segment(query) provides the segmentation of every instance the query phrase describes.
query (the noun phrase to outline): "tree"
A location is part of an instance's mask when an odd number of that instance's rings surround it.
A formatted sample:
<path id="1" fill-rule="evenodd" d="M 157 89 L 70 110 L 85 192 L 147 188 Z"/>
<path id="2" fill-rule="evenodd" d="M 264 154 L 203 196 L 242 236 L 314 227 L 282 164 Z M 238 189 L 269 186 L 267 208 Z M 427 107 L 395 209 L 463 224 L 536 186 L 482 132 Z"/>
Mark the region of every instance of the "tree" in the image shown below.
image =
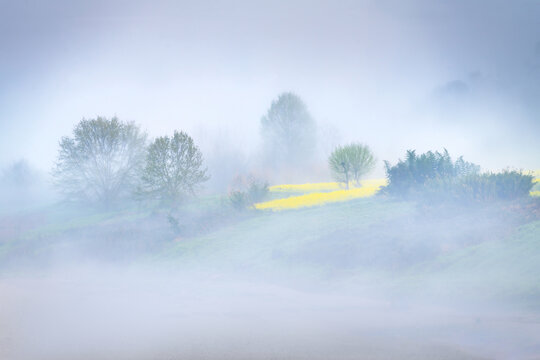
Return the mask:
<path id="1" fill-rule="evenodd" d="M 353 181 L 357 186 L 362 176 L 363 176 L 373 169 L 375 162 L 374 156 L 368 146 L 356 143 L 343 146 L 338 146 L 332 153 L 329 158 L 329 167 L 334 177 L 337 181 L 345 183 L 347 190 L 349 187 L 349 182 Z"/>
<path id="2" fill-rule="evenodd" d="M 201 152 L 189 135 L 183 132 L 175 131 L 172 137 L 165 136 L 156 138 L 151 144 L 148 149 L 146 159 L 146 165 L 142 173 L 142 181 L 140 192 L 150 198 L 157 198 L 163 201 L 174 204 L 184 196 L 188 194 L 193 194 L 199 185 L 209 179 L 206 168 L 203 165 L 203 157 Z"/>
<path id="3" fill-rule="evenodd" d="M 146 134 L 140 131 L 139 127 L 132 122 L 121 122 L 115 117 L 108 119 L 101 116 L 94 119 L 83 119 L 75 127 L 73 131 L 73 137 L 63 137 L 60 142 L 60 148 L 57 161 L 53 170 L 54 183 L 68 198 L 97 203 L 108 206 L 123 197 L 130 195 L 137 185 L 138 174 L 143 165 L 146 140 Z"/>
<path id="4" fill-rule="evenodd" d="M 26 187 L 33 185 L 36 181 L 37 174 L 30 166 L 26 160 L 21 159 L 2 171 L 2 175 L 0 178 L 0 182 L 3 186 L 12 187 L 17 187 L 21 188 Z"/>
<path id="5" fill-rule="evenodd" d="M 277 99 L 273 101 L 266 115 L 261 118 L 261 131 L 267 156 L 272 162 L 280 164 L 297 165 L 305 163 L 307 159 L 313 157 L 316 143 L 315 141 L 316 125 L 305 104 L 299 96 L 290 92 L 286 92 L 279 95 Z"/>
<path id="6" fill-rule="evenodd" d="M 34 169 L 26 160 L 22 159 L 13 163 L 0 171 L 0 200 L 0 211 L 5 210 L 18 210 L 32 205 L 41 204 L 51 199 L 51 194 L 48 188 L 48 182 L 40 171 Z"/>

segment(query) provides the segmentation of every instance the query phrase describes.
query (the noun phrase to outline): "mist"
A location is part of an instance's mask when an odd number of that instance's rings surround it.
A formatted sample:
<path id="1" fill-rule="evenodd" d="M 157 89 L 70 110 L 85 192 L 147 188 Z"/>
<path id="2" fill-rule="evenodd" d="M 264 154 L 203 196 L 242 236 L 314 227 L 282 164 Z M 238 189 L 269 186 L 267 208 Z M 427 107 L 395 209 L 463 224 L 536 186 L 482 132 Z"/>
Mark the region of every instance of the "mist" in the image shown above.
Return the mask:
<path id="1" fill-rule="evenodd" d="M 251 153 L 258 141 L 258 121 L 275 95 L 283 91 L 294 91 L 303 95 L 317 121 L 334 125 L 345 141 L 355 140 L 350 134 L 362 133 L 362 141 L 370 141 L 382 158 L 394 158 L 413 145 L 426 150 L 442 143 L 450 150 L 464 154 L 490 168 L 499 169 L 509 166 L 537 168 L 538 143 L 534 135 L 538 130 L 538 104 L 540 68 L 538 6 L 535 2 L 459 1 L 449 4 L 425 1 L 391 2 L 276 2 L 272 4 L 253 2 L 95 2 L 91 3 L 54 1 L 46 3 L 4 1 L 2 5 L 2 83 L 0 88 L 2 132 L 2 164 L 25 158 L 47 171 L 54 160 L 55 148 L 49 145 L 71 130 L 74 122 L 84 117 L 116 115 L 127 120 L 138 121 L 153 137 L 180 126 L 208 144 L 222 130 L 236 135 L 232 141 Z M 243 128 L 241 135 L 234 131 Z"/>
<path id="2" fill-rule="evenodd" d="M 18 1 L 0 0 L 0 359 L 536 359 L 540 353 L 540 171 L 540 4 L 536 1 L 243 1 Z"/>

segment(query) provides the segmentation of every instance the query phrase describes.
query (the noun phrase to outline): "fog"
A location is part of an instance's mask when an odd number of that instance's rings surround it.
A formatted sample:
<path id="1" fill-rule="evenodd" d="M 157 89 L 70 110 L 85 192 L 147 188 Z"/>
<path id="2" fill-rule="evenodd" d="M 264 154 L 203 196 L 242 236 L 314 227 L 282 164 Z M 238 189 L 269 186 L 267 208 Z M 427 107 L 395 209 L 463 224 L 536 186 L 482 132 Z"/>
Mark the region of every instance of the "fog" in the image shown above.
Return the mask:
<path id="1" fill-rule="evenodd" d="M 72 129 L 74 123 L 83 117 L 114 116 L 138 122 L 154 136 L 182 127 L 211 149 L 211 142 L 224 131 L 235 136 L 230 140 L 244 150 L 254 150 L 258 141 L 258 122 L 276 94 L 283 91 L 293 91 L 303 96 L 318 123 L 333 125 L 344 141 L 358 140 L 369 142 L 383 159 L 395 159 L 405 150 L 414 146 L 425 150 L 443 145 L 493 169 L 508 167 L 537 168 L 539 148 L 537 139 L 540 54 L 539 6 L 535 1 L 459 1 L 451 2 L 412 1 L 272 2 L 249 2 L 97 1 L 90 3 L 54 0 L 50 1 L 2 2 L 0 113 L 2 148 L 0 162 L 6 164 L 24 158 L 47 171 L 57 154 L 53 143 Z"/>
<path id="2" fill-rule="evenodd" d="M 409 301 L 365 294 L 366 288 L 345 291 L 334 287 L 323 287 L 299 291 L 287 287 L 235 280 L 228 278 L 188 273 L 188 277 L 179 277 L 166 272 L 100 268 L 79 267 L 77 271 L 65 271 L 30 280 L 25 278 L 3 282 L 2 291 L 9 294 L 4 296 L 2 311 L 3 328 L 9 331 L 3 340 L 4 356 L 25 359 L 113 358 L 118 359 L 174 358 L 213 359 L 272 359 L 293 358 L 298 359 L 359 358 L 380 359 L 403 358 L 477 359 L 484 358 L 526 358 L 535 355 L 539 328 L 538 321 L 525 320 L 510 309 L 498 310 L 495 318 L 492 309 L 470 307 L 466 309 Z"/>
<path id="3" fill-rule="evenodd" d="M 540 213 L 538 173 L 524 179 L 540 167 L 540 3 L 536 1 L 301 1 L 67 1 L 0 1 L 0 359 L 537 359 L 540 353 Z M 491 170 L 523 169 L 515 189 L 526 188 L 520 199 L 503 199 L 501 185 L 481 188 L 473 200 L 459 197 L 477 191 L 457 177 L 408 196 L 381 189 L 377 194 L 295 208 L 257 208 L 263 202 L 311 195 L 311 190 L 284 190 L 267 186 L 309 183 L 321 187 L 336 179 L 328 160 L 340 145 L 366 144 L 374 156 L 374 166 L 362 179 L 390 179 L 388 167 L 407 157 L 406 151 L 444 151 L 480 166 L 486 183 Z M 202 160 L 200 182 L 174 193 L 170 186 L 157 195 L 149 178 L 152 147 L 162 135 L 172 143 L 175 130 L 190 135 Z M 92 158 L 93 151 L 69 159 L 82 119 L 135 124 L 146 159 L 130 163 L 132 153 Z M 283 95 L 290 95 L 307 119 L 296 138 L 268 143 L 272 133 L 261 125 Z M 315 194 L 369 189 L 363 182 L 350 187 L 348 182 Z M 112 198 L 85 199 L 85 191 L 102 185 Z M 94 163 L 71 177 L 58 164 Z M 312 144 L 302 145 L 307 134 L 313 125 Z M 108 176 L 119 183 L 106 188 Z M 68 193 L 79 182 L 85 185 Z"/>

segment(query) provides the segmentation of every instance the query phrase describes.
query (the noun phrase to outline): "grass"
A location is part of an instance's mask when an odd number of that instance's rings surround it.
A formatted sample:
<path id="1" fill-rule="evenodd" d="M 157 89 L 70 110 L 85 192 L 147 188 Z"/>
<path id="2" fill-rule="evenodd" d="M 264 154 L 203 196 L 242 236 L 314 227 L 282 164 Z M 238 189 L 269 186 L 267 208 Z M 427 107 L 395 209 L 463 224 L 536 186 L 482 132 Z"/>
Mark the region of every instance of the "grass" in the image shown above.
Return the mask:
<path id="1" fill-rule="evenodd" d="M 469 246 L 441 256 L 430 262 L 412 269 L 408 275 L 414 277 L 424 286 L 430 286 L 445 296 L 465 296 L 471 292 L 503 301 L 510 300 L 540 309 L 540 221 L 535 221 L 518 227 L 511 235 L 498 240 L 483 242 L 473 246 Z"/>
<path id="2" fill-rule="evenodd" d="M 391 218 L 406 213 L 411 210 L 411 204 L 401 203 L 394 203 L 390 205 L 385 201 L 368 199 L 355 199 L 347 202 L 330 204 L 325 206 L 300 209 L 292 212 L 257 212 L 252 216 L 237 224 L 219 230 L 203 236 L 190 239 L 183 239 L 179 241 L 162 255 L 167 258 L 178 259 L 180 264 L 201 262 L 208 266 L 222 265 L 227 264 L 237 268 L 245 267 L 254 268 L 273 266 L 290 266 L 282 261 L 293 255 L 306 244 L 322 236 L 331 234 L 342 229 L 356 229 L 367 228 L 378 221 Z"/>
<path id="3" fill-rule="evenodd" d="M 250 275 L 270 274 L 284 278 L 307 277 L 322 279 L 338 271 L 352 279 L 366 278 L 381 270 L 370 260 L 383 259 L 392 266 L 391 277 L 398 287 L 413 284 L 423 287 L 441 282 L 442 289 L 462 289 L 486 286 L 492 290 L 490 295 L 505 297 L 522 296 L 528 299 L 538 299 L 540 266 L 540 222 L 528 222 L 506 237 L 490 239 L 480 232 L 496 231 L 476 224 L 474 219 L 464 228 L 455 225 L 464 221 L 450 218 L 441 230 L 428 222 L 421 226 L 409 225 L 423 216 L 413 203 L 392 201 L 380 196 L 370 197 L 380 185 L 380 181 L 363 182 L 363 187 L 347 190 L 331 190 L 336 183 L 285 185 L 271 189 L 273 195 L 288 196 L 304 188 L 305 194 L 287 197 L 266 202 L 266 209 L 287 211 L 248 211 L 235 215 L 224 198 L 216 196 L 201 198 L 185 204 L 183 212 L 204 214 L 202 222 L 211 222 L 214 214 L 226 213 L 229 217 L 199 232 L 164 238 L 164 247 L 147 254 L 151 261 L 165 261 L 176 266 L 192 266 L 203 271 L 221 273 L 231 270 Z M 36 215 L 40 220 L 8 241 L 0 241 L 0 262 L 18 251 L 17 246 L 21 245 L 41 251 L 58 239 L 71 242 L 72 235 L 102 226 L 100 231 L 90 233 L 89 237 L 104 234 L 113 240 L 115 236 L 135 235 L 141 229 L 146 229 L 146 236 L 157 238 L 165 235 L 167 228 L 166 213 L 132 208 L 111 212 L 83 209 L 73 210 L 62 206 L 40 209 Z M 456 242 L 450 250 L 436 256 L 419 257 L 414 265 L 399 263 L 411 254 L 421 254 L 452 241 Z M 151 226 L 165 227 L 159 232 L 144 228 L 158 217 L 163 219 Z M 341 258 L 350 258 L 359 263 L 341 264 Z M 459 237 L 468 243 L 459 245 L 455 240 Z M 477 220 L 490 219 L 490 215 L 481 215 Z M 476 244 L 470 245 L 474 239 L 480 239 Z M 379 279 L 388 281 L 386 274 Z M 108 237 L 100 245 L 107 245 Z M 25 224 L 29 218 L 20 218 Z M 148 240 L 141 235 L 140 242 Z M 445 219 L 443 214 L 436 219 Z"/>

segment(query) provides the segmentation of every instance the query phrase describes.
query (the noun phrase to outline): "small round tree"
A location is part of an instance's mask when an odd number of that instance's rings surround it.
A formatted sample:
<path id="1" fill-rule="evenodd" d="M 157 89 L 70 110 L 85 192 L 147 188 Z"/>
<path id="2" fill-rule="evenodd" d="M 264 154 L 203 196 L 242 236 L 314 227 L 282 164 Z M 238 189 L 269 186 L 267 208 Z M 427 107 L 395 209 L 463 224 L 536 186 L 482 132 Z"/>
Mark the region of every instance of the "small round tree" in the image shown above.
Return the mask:
<path id="1" fill-rule="evenodd" d="M 198 186 L 209 179 L 206 168 L 203 165 L 203 157 L 201 152 L 189 135 L 183 132 L 175 131 L 172 137 L 165 136 L 156 138 L 150 145 L 147 152 L 147 158 L 146 165 L 142 173 L 140 193 L 151 198 L 156 198 L 174 205 L 184 196 L 190 194 L 194 194 Z"/>
<path id="2" fill-rule="evenodd" d="M 356 143 L 343 146 L 338 146 L 332 153 L 329 158 L 329 166 L 333 176 L 339 182 L 343 182 L 348 190 L 351 180 L 354 184 L 358 185 L 361 178 L 363 176 L 373 169 L 376 162 L 372 152 L 368 146 Z"/>

